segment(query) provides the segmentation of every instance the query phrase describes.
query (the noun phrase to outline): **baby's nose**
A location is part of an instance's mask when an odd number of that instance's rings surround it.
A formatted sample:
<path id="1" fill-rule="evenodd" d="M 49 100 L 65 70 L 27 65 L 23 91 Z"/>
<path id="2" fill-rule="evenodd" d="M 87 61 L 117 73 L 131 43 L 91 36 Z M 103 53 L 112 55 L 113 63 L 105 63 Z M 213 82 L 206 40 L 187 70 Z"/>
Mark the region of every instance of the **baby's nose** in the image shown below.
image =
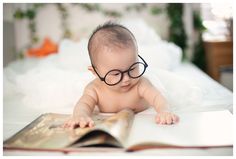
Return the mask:
<path id="1" fill-rule="evenodd" d="M 127 82 L 131 79 L 130 78 L 128 74 L 129 73 L 125 73 L 122 80 L 123 82 Z"/>

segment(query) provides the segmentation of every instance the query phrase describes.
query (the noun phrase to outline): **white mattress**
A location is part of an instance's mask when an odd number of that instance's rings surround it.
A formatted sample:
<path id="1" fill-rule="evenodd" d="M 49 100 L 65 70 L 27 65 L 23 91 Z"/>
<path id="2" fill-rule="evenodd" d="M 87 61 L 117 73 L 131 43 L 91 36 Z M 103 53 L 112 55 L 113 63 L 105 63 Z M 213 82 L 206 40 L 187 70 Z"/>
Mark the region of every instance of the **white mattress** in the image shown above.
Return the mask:
<path id="1" fill-rule="evenodd" d="M 181 76 L 186 79 L 193 81 L 201 88 L 203 95 L 202 103 L 197 107 L 192 107 L 190 108 L 186 107 L 186 110 L 197 111 L 203 111 L 220 110 L 227 109 L 231 111 L 232 114 L 233 110 L 233 93 L 228 89 L 216 81 L 214 80 L 194 65 L 190 63 L 184 63 L 180 65 L 180 66 L 173 70 L 173 72 Z"/>

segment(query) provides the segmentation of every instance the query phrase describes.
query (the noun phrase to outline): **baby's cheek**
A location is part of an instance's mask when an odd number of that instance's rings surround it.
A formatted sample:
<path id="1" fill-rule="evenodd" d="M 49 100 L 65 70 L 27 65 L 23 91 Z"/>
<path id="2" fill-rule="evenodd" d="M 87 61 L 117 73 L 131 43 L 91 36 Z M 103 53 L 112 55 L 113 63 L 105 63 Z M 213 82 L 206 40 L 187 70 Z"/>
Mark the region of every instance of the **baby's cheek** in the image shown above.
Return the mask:
<path id="1" fill-rule="evenodd" d="M 140 78 L 136 78 L 138 79 L 132 79 L 131 83 L 133 86 L 137 84 L 138 83 Z"/>

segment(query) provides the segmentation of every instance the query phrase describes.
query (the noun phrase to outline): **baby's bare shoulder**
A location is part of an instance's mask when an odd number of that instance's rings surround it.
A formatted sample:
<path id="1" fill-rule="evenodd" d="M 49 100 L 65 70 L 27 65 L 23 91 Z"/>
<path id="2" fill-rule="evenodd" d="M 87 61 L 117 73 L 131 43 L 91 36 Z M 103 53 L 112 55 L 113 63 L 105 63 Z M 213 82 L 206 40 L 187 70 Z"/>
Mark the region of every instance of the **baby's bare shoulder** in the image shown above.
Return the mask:
<path id="1" fill-rule="evenodd" d="M 152 84 L 149 79 L 145 78 L 147 77 L 142 77 L 141 79 L 140 77 L 139 83 L 139 87 L 143 87 L 152 86 Z"/>
<path id="2" fill-rule="evenodd" d="M 99 82 L 98 84 L 97 79 L 95 79 L 93 80 L 87 84 L 84 90 L 84 93 L 87 94 L 94 96 L 96 96 L 99 85 Z"/>
<path id="3" fill-rule="evenodd" d="M 148 90 L 152 89 L 154 87 L 150 81 L 150 80 L 144 77 L 142 77 L 139 82 L 138 87 L 138 91 L 140 95 L 141 95 Z"/>

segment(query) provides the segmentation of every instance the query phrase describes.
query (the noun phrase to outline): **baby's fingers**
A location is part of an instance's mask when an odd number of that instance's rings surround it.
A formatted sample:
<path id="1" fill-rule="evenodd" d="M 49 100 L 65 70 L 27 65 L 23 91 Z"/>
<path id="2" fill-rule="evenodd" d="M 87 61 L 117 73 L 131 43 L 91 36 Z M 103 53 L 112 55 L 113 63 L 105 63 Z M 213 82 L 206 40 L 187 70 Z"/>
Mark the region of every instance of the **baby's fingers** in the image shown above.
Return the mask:
<path id="1" fill-rule="evenodd" d="M 178 116 L 174 115 L 176 114 L 168 113 L 161 113 L 163 114 L 158 114 L 156 117 L 156 122 L 159 124 L 169 124 L 167 125 L 173 124 L 178 122 Z"/>
<path id="2" fill-rule="evenodd" d="M 173 114 L 172 113 L 172 117 L 173 123 L 177 123 L 179 121 L 179 117 Z"/>
<path id="3" fill-rule="evenodd" d="M 159 125 L 160 123 L 160 116 L 158 116 L 160 115 L 156 116 L 156 121 Z"/>
<path id="4" fill-rule="evenodd" d="M 156 122 L 159 124 L 165 124 L 166 120 L 165 121 L 165 116 L 163 115 L 157 115 L 156 118 Z"/>
<path id="5" fill-rule="evenodd" d="M 161 115 L 160 118 L 160 124 L 166 124 L 166 115 Z"/>
<path id="6" fill-rule="evenodd" d="M 70 119 L 65 122 L 62 126 L 64 128 L 68 128 L 73 129 L 77 127 L 84 128 L 88 126 L 88 127 L 92 127 L 94 126 L 94 122 L 91 118 L 87 117 L 79 117 L 81 118 L 74 119 Z"/>
<path id="7" fill-rule="evenodd" d="M 94 126 L 94 121 L 89 117 L 81 117 L 79 123 L 79 125 L 81 128 L 88 127 L 86 126 L 90 127 Z"/>
<path id="8" fill-rule="evenodd" d="M 69 119 L 65 121 L 61 127 L 63 128 L 67 128 L 70 127 L 71 123 L 71 119 Z"/>
<path id="9" fill-rule="evenodd" d="M 79 122 L 79 126 L 82 128 L 86 127 L 88 123 L 85 118 L 81 117 Z"/>
<path id="10" fill-rule="evenodd" d="M 171 124 L 173 123 L 172 116 L 171 115 L 167 115 L 166 118 L 166 124 L 170 125 Z"/>
<path id="11" fill-rule="evenodd" d="M 88 125 L 89 127 L 93 127 L 94 125 L 94 121 L 91 119 L 89 119 L 89 124 Z"/>
<path id="12" fill-rule="evenodd" d="M 79 126 L 80 126 L 80 122 L 78 121 L 72 120 L 68 120 L 70 121 L 66 121 L 63 125 L 62 127 L 64 128 L 73 129 Z"/>
<path id="13" fill-rule="evenodd" d="M 77 121 L 71 121 L 69 124 L 69 128 L 72 129 L 76 128 L 79 124 Z"/>

